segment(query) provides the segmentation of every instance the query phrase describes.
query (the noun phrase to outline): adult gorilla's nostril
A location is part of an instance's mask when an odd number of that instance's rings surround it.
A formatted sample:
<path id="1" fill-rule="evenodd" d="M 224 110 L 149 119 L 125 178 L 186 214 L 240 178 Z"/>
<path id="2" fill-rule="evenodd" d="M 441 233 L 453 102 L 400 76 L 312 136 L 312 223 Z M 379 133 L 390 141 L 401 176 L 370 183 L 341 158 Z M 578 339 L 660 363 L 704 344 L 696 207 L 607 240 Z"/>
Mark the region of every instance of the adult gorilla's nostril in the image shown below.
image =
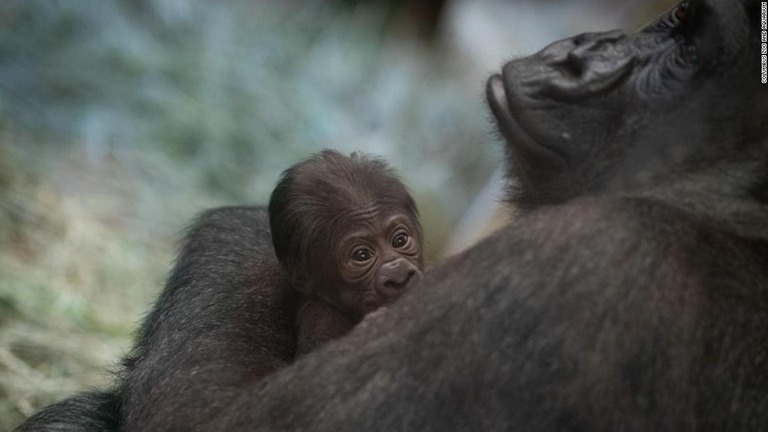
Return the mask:
<path id="1" fill-rule="evenodd" d="M 567 55 L 566 59 L 563 63 L 564 69 L 575 77 L 581 77 L 584 71 L 585 67 L 584 60 L 577 55 L 572 52 Z"/>
<path id="2" fill-rule="evenodd" d="M 588 33 L 582 33 L 571 38 L 571 40 L 574 46 L 578 46 L 582 44 L 586 41 L 588 37 Z"/>

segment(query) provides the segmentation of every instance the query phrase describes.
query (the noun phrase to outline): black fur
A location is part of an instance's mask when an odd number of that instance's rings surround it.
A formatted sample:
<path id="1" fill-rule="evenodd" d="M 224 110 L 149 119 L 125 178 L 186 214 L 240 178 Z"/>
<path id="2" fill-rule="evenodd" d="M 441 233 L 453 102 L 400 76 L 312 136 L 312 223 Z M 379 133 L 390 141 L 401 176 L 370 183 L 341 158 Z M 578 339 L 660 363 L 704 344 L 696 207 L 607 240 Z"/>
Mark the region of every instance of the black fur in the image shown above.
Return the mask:
<path id="1" fill-rule="evenodd" d="M 116 431 L 120 428 L 120 401 L 116 392 L 105 391 L 84 393 L 74 396 L 49 406 L 33 415 L 14 431 L 18 432 L 93 432 Z"/>
<path id="2" fill-rule="evenodd" d="M 126 407 L 123 416 L 129 431 L 136 425 L 141 430 L 186 430 L 203 428 L 231 404 L 234 395 L 255 388 L 260 378 L 290 363 L 293 359 L 295 344 L 293 323 L 296 298 L 294 291 L 283 285 L 288 281 L 275 257 L 269 233 L 267 211 L 262 208 L 229 207 L 212 210 L 202 215 L 186 237 L 178 260 L 164 291 L 141 329 L 136 348 L 125 364 L 126 370 L 121 395 Z"/>

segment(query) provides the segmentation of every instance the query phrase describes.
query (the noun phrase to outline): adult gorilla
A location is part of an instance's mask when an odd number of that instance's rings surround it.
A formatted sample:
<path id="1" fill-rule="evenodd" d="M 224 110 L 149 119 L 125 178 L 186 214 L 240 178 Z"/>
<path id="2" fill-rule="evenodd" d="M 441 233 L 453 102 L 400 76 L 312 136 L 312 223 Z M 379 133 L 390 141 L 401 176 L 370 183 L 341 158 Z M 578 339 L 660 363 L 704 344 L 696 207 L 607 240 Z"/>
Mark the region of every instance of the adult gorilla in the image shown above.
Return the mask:
<path id="1" fill-rule="evenodd" d="M 350 333 L 263 380 L 249 379 L 248 357 L 262 354 L 247 332 L 269 322 L 238 330 L 235 319 L 224 319 L 219 301 L 232 308 L 230 317 L 244 317 L 253 302 L 234 288 L 247 279 L 236 259 L 227 259 L 225 269 L 204 281 L 220 285 L 201 286 L 197 276 L 217 258 L 217 245 L 258 217 L 258 210 L 221 211 L 208 214 L 189 238 L 173 279 L 148 321 L 120 391 L 124 430 L 404 430 L 427 431 L 464 430 L 761 430 L 768 422 L 768 87 L 760 85 L 760 2 L 756 0 L 701 0 L 686 2 L 635 34 L 613 32 L 581 35 L 555 43 L 537 54 L 510 63 L 487 83 L 489 103 L 508 144 L 509 165 L 518 176 L 511 195 L 526 211 L 513 223 L 470 250 L 426 271 L 423 285 Z M 235 303 L 217 294 L 224 291 L 247 303 Z M 230 230 L 219 236 L 215 226 L 225 224 Z M 215 339 L 199 336 L 204 330 L 220 335 Z"/>

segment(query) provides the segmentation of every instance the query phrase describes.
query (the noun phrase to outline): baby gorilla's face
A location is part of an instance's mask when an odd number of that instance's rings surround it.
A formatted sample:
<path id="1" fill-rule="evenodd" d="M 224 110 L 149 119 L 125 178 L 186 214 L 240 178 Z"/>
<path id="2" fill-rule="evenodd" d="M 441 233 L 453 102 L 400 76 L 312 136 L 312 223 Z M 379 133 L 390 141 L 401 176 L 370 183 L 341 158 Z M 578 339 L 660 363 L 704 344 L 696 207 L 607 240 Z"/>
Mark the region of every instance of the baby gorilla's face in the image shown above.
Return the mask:
<path id="1" fill-rule="evenodd" d="M 338 291 L 339 299 L 345 308 L 355 311 L 362 316 L 396 299 L 407 289 L 416 284 L 420 278 L 422 267 L 422 247 L 416 223 L 412 221 L 407 212 L 402 212 L 395 209 L 373 208 L 349 216 L 349 227 L 338 243 L 336 260 L 338 276 L 342 286 Z"/>

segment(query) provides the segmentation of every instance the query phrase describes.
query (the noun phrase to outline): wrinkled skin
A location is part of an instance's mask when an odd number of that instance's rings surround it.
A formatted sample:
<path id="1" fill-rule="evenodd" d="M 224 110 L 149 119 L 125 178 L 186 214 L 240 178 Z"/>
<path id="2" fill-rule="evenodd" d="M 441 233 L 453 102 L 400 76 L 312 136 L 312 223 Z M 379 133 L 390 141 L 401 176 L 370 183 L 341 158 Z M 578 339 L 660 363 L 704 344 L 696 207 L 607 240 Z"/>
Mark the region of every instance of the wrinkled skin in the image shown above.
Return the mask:
<path id="1" fill-rule="evenodd" d="M 407 190 L 384 161 L 355 153 L 348 157 L 335 151 L 325 150 L 285 171 L 271 197 L 269 209 L 271 231 L 277 257 L 293 280 L 292 287 L 302 293 L 297 319 L 297 355 L 304 355 L 327 341 L 343 336 L 366 315 L 395 300 L 418 281 L 423 266 L 421 228 L 415 203 Z"/>
<path id="2" fill-rule="evenodd" d="M 348 304 L 360 316 L 373 311 L 399 297 L 406 288 L 413 286 L 421 272 L 422 265 L 421 242 L 416 226 L 418 222 L 401 209 L 389 209 L 374 205 L 361 211 L 345 216 L 345 221 L 354 228 L 348 230 L 336 244 L 339 279 L 344 288 L 341 298 L 342 303 Z M 357 292 L 363 293 L 360 297 Z"/>
<path id="3" fill-rule="evenodd" d="M 193 333 L 170 333 L 167 326 L 187 315 L 177 309 L 168 316 L 151 315 L 145 325 L 157 330 L 143 335 L 121 390 L 124 430 L 297 430 L 330 431 L 349 430 L 700 431 L 763 430 L 768 422 L 768 276 L 768 87 L 759 84 L 759 0 L 701 0 L 690 2 L 683 25 L 674 24 L 670 15 L 634 34 L 604 33 L 565 39 L 532 56 L 509 63 L 488 85 L 489 103 L 507 144 L 511 199 L 525 209 L 517 220 L 466 252 L 427 269 L 418 289 L 410 290 L 384 314 L 367 319 L 348 334 L 258 382 L 228 381 L 223 366 L 244 363 L 234 348 L 210 356 L 205 370 L 189 366 L 190 351 L 211 351 Z M 157 346 L 172 336 L 185 344 Z M 247 338 L 228 340 L 229 346 L 245 346 Z M 157 360 L 173 353 L 174 363 L 164 365 Z"/>

